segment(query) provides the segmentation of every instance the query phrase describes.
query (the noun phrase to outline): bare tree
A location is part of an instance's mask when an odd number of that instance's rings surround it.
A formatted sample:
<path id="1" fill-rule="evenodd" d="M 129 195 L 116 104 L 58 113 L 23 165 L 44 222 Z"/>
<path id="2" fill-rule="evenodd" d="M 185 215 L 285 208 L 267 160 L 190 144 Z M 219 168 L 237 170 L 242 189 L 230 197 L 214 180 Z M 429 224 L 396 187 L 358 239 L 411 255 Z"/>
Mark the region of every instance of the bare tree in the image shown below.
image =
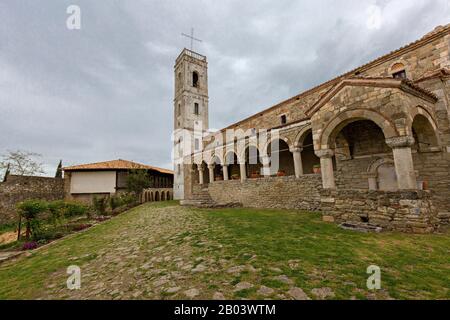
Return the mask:
<path id="1" fill-rule="evenodd" d="M 6 155 L 2 155 L 2 159 L 0 162 L 0 169 L 3 170 L 9 168 L 10 174 L 27 176 L 42 174 L 44 173 L 43 166 L 37 159 L 43 156 L 36 153 L 20 150 L 14 151 L 8 151 Z"/>

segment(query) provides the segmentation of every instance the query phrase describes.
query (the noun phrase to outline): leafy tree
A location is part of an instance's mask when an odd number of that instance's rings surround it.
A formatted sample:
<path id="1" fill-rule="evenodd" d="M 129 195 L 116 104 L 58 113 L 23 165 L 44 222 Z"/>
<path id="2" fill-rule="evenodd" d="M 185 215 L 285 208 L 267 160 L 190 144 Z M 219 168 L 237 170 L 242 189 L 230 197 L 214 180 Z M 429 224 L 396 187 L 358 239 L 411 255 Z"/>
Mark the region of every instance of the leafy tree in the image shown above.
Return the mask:
<path id="1" fill-rule="evenodd" d="M 42 163 L 39 162 L 35 159 L 43 156 L 36 153 L 25 151 L 18 150 L 16 151 L 8 151 L 6 154 L 2 156 L 2 161 L 0 161 L 0 169 L 4 170 L 9 167 L 10 173 L 16 175 L 27 175 L 31 176 L 34 175 L 43 174 L 44 172 Z"/>
<path id="2" fill-rule="evenodd" d="M 146 170 L 140 170 L 134 169 L 136 170 L 131 170 L 127 178 L 127 187 L 128 191 L 134 193 L 135 195 L 139 195 L 145 189 L 150 188 L 151 184 L 148 174 Z"/>
<path id="3" fill-rule="evenodd" d="M 19 237 L 20 233 L 21 221 L 23 217 L 25 219 L 26 227 L 26 239 L 29 240 L 32 233 L 39 228 L 38 215 L 43 212 L 47 210 L 47 202 L 40 200 L 27 200 L 18 204 L 17 206 L 20 219 L 19 220 Z"/>

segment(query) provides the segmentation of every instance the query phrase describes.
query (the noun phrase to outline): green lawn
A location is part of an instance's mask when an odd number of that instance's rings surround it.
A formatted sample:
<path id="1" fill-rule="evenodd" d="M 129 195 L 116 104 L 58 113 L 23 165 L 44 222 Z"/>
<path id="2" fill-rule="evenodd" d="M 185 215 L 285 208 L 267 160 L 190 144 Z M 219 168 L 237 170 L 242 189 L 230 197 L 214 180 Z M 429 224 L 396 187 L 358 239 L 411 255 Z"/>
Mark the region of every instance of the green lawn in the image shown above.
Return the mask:
<path id="1" fill-rule="evenodd" d="M 0 264 L 0 299 L 48 298 L 52 299 L 81 298 L 94 298 L 181 299 L 185 289 L 198 288 L 200 293 L 196 298 L 211 299 L 217 291 L 230 299 L 290 298 L 287 293 L 292 286 L 300 288 L 313 299 L 313 289 L 327 287 L 333 291 L 336 299 L 450 299 L 450 233 L 436 235 L 410 235 L 395 233 L 365 234 L 342 230 L 335 225 L 323 223 L 319 214 L 294 211 L 239 209 L 207 210 L 181 208 L 174 202 L 143 205 L 89 230 L 62 240 L 27 257 Z M 66 267 L 76 262 L 88 274 L 83 282 L 85 288 L 76 293 L 65 290 Z M 374 264 L 381 268 L 382 290 L 372 292 L 366 288 L 366 268 Z M 258 290 L 262 285 L 274 290 L 273 294 L 264 297 Z M 251 288 L 237 291 L 234 286 L 243 282 L 253 284 Z M 206 268 L 202 272 L 190 271 L 201 264 Z M 276 276 L 286 276 L 292 283 L 282 282 Z M 242 267 L 241 272 L 226 272 L 233 267 Z M 144 264 L 152 260 L 151 268 L 142 269 Z M 157 288 L 156 280 L 168 282 Z M 181 289 L 168 292 L 167 288 L 175 286 Z"/>

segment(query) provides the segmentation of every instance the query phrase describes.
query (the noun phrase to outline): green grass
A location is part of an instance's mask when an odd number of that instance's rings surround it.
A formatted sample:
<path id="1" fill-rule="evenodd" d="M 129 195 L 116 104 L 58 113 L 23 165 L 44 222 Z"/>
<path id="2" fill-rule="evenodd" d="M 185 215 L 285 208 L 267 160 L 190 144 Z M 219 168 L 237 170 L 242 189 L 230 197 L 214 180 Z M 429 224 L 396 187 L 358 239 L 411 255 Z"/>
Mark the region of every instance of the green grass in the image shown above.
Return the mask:
<path id="1" fill-rule="evenodd" d="M 257 262 L 252 264 L 267 271 L 262 283 L 273 288 L 284 286 L 271 278 L 270 266 L 279 268 L 299 286 L 306 291 L 319 287 L 331 287 L 336 294 L 336 298 L 348 298 L 356 295 L 362 290 L 366 291 L 367 267 L 374 264 L 381 268 L 382 288 L 389 293 L 390 297 L 398 299 L 450 299 L 450 237 L 448 233 L 441 235 L 415 235 L 395 233 L 367 234 L 342 230 L 335 225 L 323 223 L 319 214 L 289 211 L 238 209 L 206 210 L 204 212 L 211 225 L 217 226 L 217 230 L 209 235 L 224 245 L 226 255 L 236 257 L 238 263 L 246 263 L 247 258 L 244 254 L 249 253 L 257 256 Z"/>
<path id="2" fill-rule="evenodd" d="M 250 289 L 230 294 L 235 298 L 263 298 L 257 295 L 258 285 L 264 285 L 285 293 L 290 286 L 273 278 L 283 273 L 310 296 L 312 288 L 331 287 L 339 300 L 354 297 L 361 299 L 391 297 L 397 299 L 449 299 L 450 277 L 450 234 L 428 235 L 415 235 L 395 233 L 365 234 L 342 230 L 335 225 L 323 223 L 319 214 L 293 211 L 244 209 L 202 210 L 188 209 L 204 227 L 189 228 L 178 234 L 175 244 L 186 236 L 191 237 L 193 254 L 217 260 L 226 259 L 233 266 L 243 265 L 255 267 L 259 272 L 244 271 L 239 275 L 231 275 L 223 272 L 212 274 L 197 274 L 190 279 L 192 287 L 206 284 L 211 293 L 224 289 L 221 283 L 228 281 L 231 287 L 244 280 L 256 285 Z M 0 264 L 0 299 L 17 299 L 36 298 L 45 294 L 45 285 L 51 277 L 71 264 L 82 265 L 95 259 L 108 241 L 110 235 L 122 232 L 126 226 L 136 222 L 142 209 L 162 208 L 178 205 L 175 201 L 148 204 L 133 209 L 85 232 L 69 237 L 19 260 Z M 381 267 L 382 290 L 373 292 L 367 290 L 366 285 L 367 276 L 366 271 L 371 264 Z M 206 239 L 208 244 L 200 245 Z"/>

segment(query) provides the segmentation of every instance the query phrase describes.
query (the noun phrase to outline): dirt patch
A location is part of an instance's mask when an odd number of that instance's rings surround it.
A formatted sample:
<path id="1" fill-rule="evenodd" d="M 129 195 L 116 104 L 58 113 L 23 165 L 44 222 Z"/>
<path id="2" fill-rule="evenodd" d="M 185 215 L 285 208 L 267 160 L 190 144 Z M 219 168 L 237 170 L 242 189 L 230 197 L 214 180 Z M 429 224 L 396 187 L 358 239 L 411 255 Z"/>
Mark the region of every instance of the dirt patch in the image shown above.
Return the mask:
<path id="1" fill-rule="evenodd" d="M 17 240 L 17 232 L 8 232 L 6 233 L 0 234 L 0 245 L 7 244 L 8 244 Z"/>

